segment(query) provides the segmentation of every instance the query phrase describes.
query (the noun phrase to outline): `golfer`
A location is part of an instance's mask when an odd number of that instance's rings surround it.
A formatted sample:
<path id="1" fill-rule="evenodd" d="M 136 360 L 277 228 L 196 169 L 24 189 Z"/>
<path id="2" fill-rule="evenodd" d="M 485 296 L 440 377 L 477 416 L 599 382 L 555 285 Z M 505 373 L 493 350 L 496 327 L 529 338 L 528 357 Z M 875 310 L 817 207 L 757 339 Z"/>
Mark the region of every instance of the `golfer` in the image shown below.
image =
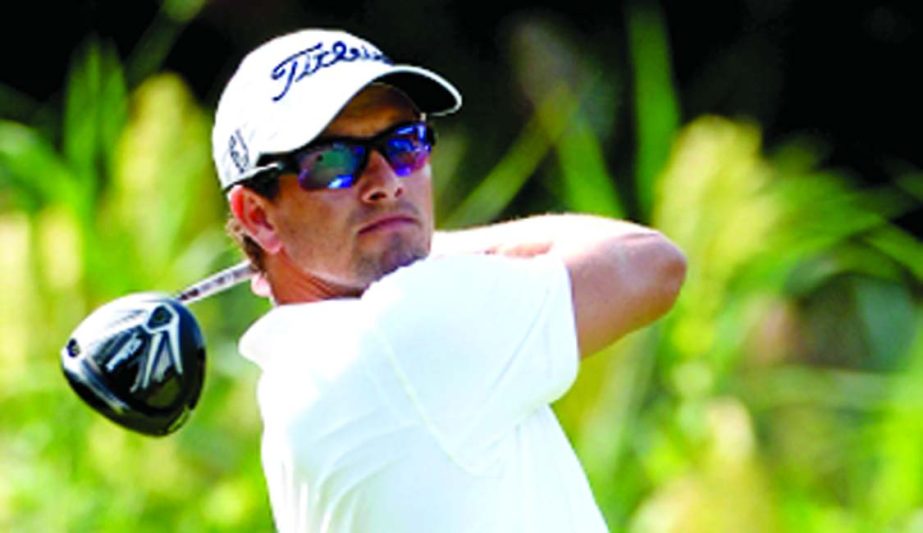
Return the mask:
<path id="1" fill-rule="evenodd" d="M 374 45 L 346 32 L 310 29 L 279 37 L 257 48 L 242 61 L 219 100 L 213 133 L 214 161 L 232 213 L 229 227 L 260 272 L 252 288 L 276 304 L 241 337 L 239 350 L 262 369 L 257 394 L 263 423 L 262 460 L 276 527 L 283 532 L 593 532 L 607 529 L 584 473 L 549 404 L 562 396 L 575 380 L 580 360 L 660 316 L 672 306 L 685 276 L 684 255 L 660 233 L 626 222 L 575 214 L 539 216 L 467 230 L 434 233 L 431 156 L 438 142 L 430 117 L 458 111 L 462 97 L 448 81 L 428 70 L 394 63 Z"/>

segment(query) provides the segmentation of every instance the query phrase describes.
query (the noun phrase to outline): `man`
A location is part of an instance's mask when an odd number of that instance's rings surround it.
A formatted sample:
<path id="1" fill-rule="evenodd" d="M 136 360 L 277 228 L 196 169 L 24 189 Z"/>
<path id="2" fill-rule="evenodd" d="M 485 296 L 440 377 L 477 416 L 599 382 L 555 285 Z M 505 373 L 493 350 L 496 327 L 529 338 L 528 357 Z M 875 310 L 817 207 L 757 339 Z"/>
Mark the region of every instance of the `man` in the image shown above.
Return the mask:
<path id="1" fill-rule="evenodd" d="M 658 232 L 623 222 L 581 215 L 542 216 L 457 232 L 434 232 L 429 156 L 436 138 L 425 116 L 456 111 L 462 103 L 457 90 L 439 75 L 415 67 L 394 65 L 372 44 L 342 32 L 307 30 L 272 40 L 245 57 L 219 102 L 213 136 L 215 163 L 233 215 L 230 227 L 260 272 L 253 289 L 277 304 L 242 337 L 239 349 L 262 368 L 258 396 L 264 424 L 262 455 L 276 526 L 283 531 L 600 531 L 606 528 L 578 462 L 549 405 L 573 384 L 580 355 L 589 355 L 670 309 L 686 270 L 682 254 Z"/>

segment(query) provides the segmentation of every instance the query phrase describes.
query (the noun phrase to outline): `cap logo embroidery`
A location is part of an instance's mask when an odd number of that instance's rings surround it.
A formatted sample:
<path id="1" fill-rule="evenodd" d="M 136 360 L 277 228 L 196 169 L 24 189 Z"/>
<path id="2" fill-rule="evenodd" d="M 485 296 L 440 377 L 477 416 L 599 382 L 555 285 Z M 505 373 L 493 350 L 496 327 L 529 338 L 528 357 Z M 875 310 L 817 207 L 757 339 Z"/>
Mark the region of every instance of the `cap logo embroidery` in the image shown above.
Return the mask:
<path id="1" fill-rule="evenodd" d="M 374 61 L 392 64 L 392 61 L 379 50 L 373 47 L 369 48 L 363 45 L 349 47 L 345 42 L 338 40 L 327 46 L 322 42 L 293 54 L 282 61 L 272 69 L 271 76 L 273 80 L 281 80 L 284 85 L 280 93 L 272 98 L 273 102 L 278 102 L 287 95 L 293 84 L 325 68 L 331 67 L 340 62 L 367 61 Z"/>
<path id="2" fill-rule="evenodd" d="M 249 167 L 249 155 L 247 146 L 239 129 L 237 129 L 229 139 L 228 146 L 230 156 L 235 165 L 240 173 L 245 172 Z"/>

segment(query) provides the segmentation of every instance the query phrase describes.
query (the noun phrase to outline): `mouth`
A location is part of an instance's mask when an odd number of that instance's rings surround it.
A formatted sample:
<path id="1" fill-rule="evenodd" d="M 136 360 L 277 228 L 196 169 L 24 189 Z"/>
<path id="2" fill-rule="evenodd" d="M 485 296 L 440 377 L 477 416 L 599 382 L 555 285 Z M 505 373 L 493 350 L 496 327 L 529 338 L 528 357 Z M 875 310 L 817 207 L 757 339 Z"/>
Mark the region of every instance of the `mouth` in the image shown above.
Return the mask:
<path id="1" fill-rule="evenodd" d="M 392 214 L 375 219 L 361 226 L 357 233 L 363 235 L 374 233 L 401 229 L 405 227 L 418 224 L 417 220 L 410 216 L 402 214 Z"/>

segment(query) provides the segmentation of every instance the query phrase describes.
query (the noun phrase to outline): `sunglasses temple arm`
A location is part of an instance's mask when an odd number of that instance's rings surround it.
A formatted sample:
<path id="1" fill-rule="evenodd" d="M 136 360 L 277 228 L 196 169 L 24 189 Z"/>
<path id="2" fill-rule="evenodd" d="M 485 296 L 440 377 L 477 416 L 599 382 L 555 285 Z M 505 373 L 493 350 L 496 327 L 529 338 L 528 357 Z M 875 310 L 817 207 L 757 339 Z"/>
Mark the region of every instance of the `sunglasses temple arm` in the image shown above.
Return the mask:
<path id="1" fill-rule="evenodd" d="M 254 178 L 265 172 L 272 171 L 280 172 L 284 170 L 284 165 L 279 161 L 275 161 L 265 165 L 259 166 L 252 168 L 232 183 L 222 189 L 225 194 L 232 188 L 237 185 Z"/>

